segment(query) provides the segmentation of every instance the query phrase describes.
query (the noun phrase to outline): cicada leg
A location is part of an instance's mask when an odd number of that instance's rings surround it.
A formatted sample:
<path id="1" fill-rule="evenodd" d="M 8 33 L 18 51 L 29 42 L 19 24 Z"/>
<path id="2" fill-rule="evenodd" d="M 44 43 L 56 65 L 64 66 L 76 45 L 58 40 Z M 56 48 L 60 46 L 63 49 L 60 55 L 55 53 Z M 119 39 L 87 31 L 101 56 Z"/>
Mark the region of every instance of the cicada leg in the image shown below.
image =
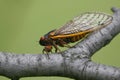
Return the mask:
<path id="1" fill-rule="evenodd" d="M 45 53 L 45 49 L 43 49 L 42 51 L 43 55 Z"/>
<path id="2" fill-rule="evenodd" d="M 42 49 L 43 54 L 45 51 L 47 53 L 52 52 L 52 46 L 45 46 L 43 50 Z"/>
<path id="3" fill-rule="evenodd" d="M 55 41 L 53 41 L 53 45 L 55 49 L 55 52 L 60 52 L 61 51 L 55 43 Z"/>
<path id="4" fill-rule="evenodd" d="M 46 47 L 42 50 L 43 54 L 47 53 L 46 54 L 49 60 L 50 58 L 48 53 L 52 52 L 52 46 L 45 46 Z"/>
<path id="5" fill-rule="evenodd" d="M 71 46 L 61 39 L 59 39 L 59 44 L 61 47 L 65 47 L 70 48 Z"/>
<path id="6" fill-rule="evenodd" d="M 50 59 L 49 55 L 47 51 L 45 51 L 45 49 L 42 50 L 43 54 L 47 53 L 46 54 L 46 56 L 49 60 Z"/>

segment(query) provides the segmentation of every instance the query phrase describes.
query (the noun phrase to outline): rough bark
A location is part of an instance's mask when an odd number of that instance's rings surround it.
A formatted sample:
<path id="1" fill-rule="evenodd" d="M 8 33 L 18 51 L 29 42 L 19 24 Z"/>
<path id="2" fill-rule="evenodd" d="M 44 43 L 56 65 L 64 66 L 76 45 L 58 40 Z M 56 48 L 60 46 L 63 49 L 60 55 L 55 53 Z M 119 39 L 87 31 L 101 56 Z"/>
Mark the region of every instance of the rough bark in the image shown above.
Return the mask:
<path id="1" fill-rule="evenodd" d="M 59 76 L 72 78 L 76 80 L 120 80 L 120 68 L 114 67 L 96 63 L 91 61 L 91 56 L 97 51 L 108 44 L 120 31 L 120 9 L 114 8 L 112 8 L 113 13 L 114 12 L 113 16 L 113 20 L 111 24 L 106 27 L 94 32 L 87 37 L 83 40 L 73 47 L 63 52 L 61 52 L 61 54 L 56 53 L 52 54 L 49 54 L 49 58 L 47 54 L 17 54 L 5 52 L 0 52 L 0 75 L 5 76 L 11 79 L 12 80 L 18 80 L 23 77 L 42 76 Z"/>

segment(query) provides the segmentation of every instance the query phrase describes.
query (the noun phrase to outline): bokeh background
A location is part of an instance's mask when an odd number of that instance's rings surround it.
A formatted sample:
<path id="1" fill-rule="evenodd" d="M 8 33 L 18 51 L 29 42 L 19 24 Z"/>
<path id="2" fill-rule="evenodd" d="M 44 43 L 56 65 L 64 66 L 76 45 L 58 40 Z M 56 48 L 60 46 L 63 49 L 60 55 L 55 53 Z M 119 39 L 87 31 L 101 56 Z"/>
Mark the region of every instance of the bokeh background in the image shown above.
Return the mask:
<path id="1" fill-rule="evenodd" d="M 39 38 L 49 31 L 53 29 L 59 28 L 59 27 L 63 25 L 68 21 L 74 17 L 84 12 L 92 11 L 99 12 L 103 12 L 108 13 L 112 15 L 111 8 L 111 7 L 115 6 L 120 8 L 120 0 L 0 0 L 0 51 L 9 52 L 13 52 L 18 54 L 25 53 L 37 54 L 41 53 L 43 47 L 38 44 Z M 120 58 L 120 35 L 117 35 L 111 42 L 111 43 L 97 52 L 92 58 L 95 62 L 104 64 L 109 65 L 120 67 L 119 56 Z M 23 78 L 20 80 L 73 80 L 71 79 L 60 77 L 29 77 L 27 78 Z M 0 76 L 0 80 L 8 80 L 10 79 Z"/>

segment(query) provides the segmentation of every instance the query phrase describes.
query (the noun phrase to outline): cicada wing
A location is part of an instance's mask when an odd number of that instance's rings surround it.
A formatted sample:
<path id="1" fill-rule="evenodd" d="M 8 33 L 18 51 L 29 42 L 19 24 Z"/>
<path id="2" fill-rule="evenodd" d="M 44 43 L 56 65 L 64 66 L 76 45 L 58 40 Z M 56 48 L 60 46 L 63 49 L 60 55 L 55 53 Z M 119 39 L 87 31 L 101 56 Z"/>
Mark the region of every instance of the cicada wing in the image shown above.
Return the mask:
<path id="1" fill-rule="evenodd" d="M 59 29 L 55 31 L 55 35 L 59 35 L 60 33 L 60 35 L 65 34 L 72 34 L 88 30 L 92 29 L 90 30 L 94 29 L 92 30 L 108 25 L 112 20 L 112 16 L 109 15 L 104 13 L 90 12 L 86 12 L 88 13 L 81 14 L 81 15 L 76 17 L 72 20 L 71 20 L 64 25 Z"/>

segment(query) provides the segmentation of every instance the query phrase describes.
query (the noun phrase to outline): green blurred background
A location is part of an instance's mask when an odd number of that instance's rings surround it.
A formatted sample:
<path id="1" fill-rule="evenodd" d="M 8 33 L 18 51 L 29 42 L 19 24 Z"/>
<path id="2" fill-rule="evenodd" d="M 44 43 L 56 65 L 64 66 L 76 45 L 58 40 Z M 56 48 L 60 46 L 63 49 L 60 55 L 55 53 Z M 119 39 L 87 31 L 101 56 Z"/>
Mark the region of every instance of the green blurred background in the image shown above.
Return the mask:
<path id="1" fill-rule="evenodd" d="M 41 53 L 43 47 L 38 44 L 39 38 L 49 31 L 53 29 L 59 28 L 61 26 L 74 17 L 80 14 L 81 13 L 91 11 L 103 12 L 111 14 L 110 8 L 114 6 L 119 7 L 120 7 L 120 0 L 0 0 L 0 51 L 10 52 L 19 53 L 17 54 L 26 53 L 30 53 L 34 54 Z M 119 43 L 120 39 L 120 35 L 117 35 L 112 41 L 110 44 L 103 48 L 95 54 L 92 58 L 95 62 L 120 67 L 119 59 L 120 55 L 120 47 Z M 20 80 L 70 80 L 72 79 L 57 77 L 31 77 L 27 78 L 23 78 Z M 1 80 L 10 80 L 6 78 L 1 76 L 0 79 Z"/>

